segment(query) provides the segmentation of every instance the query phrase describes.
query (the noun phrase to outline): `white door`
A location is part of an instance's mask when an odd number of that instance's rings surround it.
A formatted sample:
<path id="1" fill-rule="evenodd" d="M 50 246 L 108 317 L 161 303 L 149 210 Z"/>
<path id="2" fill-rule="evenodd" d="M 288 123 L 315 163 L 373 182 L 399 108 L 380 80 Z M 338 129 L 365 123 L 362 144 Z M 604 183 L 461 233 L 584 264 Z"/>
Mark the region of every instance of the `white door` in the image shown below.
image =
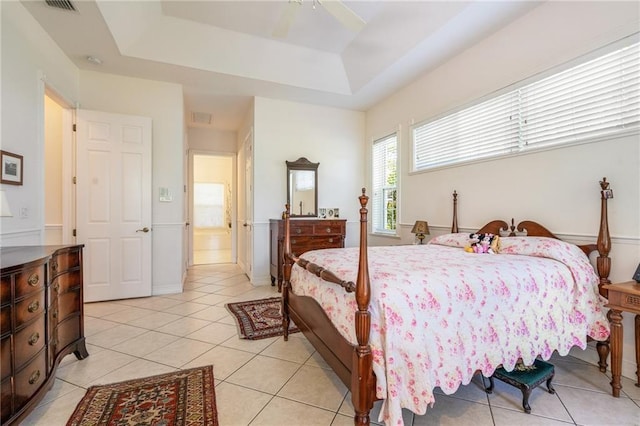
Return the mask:
<path id="1" fill-rule="evenodd" d="M 246 263 L 246 268 L 245 272 L 251 281 L 253 279 L 252 272 L 253 237 L 252 229 L 253 211 L 252 205 L 253 195 L 253 171 L 252 167 L 253 153 L 253 134 L 251 130 L 245 139 L 245 210 L 244 208 L 245 216 L 244 225 L 245 233 L 245 247 L 246 251 L 245 255 Z"/>
<path id="2" fill-rule="evenodd" d="M 84 254 L 84 298 L 86 302 L 147 296 L 151 295 L 151 143 L 151 118 L 84 110 L 77 110 L 77 242 L 85 245 Z"/>

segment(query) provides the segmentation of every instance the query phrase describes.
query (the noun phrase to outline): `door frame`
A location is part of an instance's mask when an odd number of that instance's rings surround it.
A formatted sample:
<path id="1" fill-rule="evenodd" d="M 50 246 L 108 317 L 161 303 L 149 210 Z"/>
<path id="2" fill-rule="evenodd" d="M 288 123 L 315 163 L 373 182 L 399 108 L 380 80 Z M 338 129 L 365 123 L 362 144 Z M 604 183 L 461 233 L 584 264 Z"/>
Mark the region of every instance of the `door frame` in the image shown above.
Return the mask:
<path id="1" fill-rule="evenodd" d="M 188 149 L 188 168 L 189 172 L 188 181 L 188 196 L 187 207 L 188 211 L 187 216 L 187 223 L 190 224 L 188 228 L 188 267 L 194 266 L 193 259 L 193 221 L 194 165 L 194 156 L 198 155 L 231 158 L 232 165 L 231 176 L 231 263 L 238 264 L 237 247 L 237 228 L 236 224 L 237 208 L 237 154 L 228 152 Z"/>

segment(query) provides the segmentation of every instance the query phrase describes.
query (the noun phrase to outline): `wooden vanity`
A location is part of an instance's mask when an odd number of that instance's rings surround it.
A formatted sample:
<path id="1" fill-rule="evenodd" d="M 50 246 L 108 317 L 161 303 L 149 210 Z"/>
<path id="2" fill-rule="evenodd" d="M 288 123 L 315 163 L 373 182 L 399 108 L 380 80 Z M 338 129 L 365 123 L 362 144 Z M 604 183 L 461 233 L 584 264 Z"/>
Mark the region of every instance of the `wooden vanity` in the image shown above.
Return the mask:
<path id="1" fill-rule="evenodd" d="M 85 359 L 88 355 L 85 344 L 83 314 L 82 245 L 64 246 L 29 246 L 0 248 L 1 285 L 0 290 L 0 359 L 1 425 L 17 424 L 36 406 L 55 381 L 55 371 L 62 358 L 73 352 L 78 359 Z"/>

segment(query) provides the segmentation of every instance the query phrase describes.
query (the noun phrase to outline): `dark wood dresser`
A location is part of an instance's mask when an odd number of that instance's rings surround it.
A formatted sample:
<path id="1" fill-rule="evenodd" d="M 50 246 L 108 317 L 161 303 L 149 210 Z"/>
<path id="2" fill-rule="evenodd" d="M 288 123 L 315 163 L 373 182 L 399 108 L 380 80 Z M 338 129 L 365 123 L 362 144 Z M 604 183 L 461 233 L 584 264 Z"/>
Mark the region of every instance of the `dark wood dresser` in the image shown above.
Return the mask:
<path id="1" fill-rule="evenodd" d="M 307 251 L 318 249 L 333 248 L 343 248 L 346 232 L 346 219 L 293 219 L 290 221 L 291 247 L 293 254 L 300 255 Z M 283 260 L 284 251 L 283 247 L 284 237 L 284 221 L 280 219 L 270 219 L 270 270 L 272 285 L 274 285 L 277 279 L 278 289 L 280 292 L 283 278 Z"/>
<path id="2" fill-rule="evenodd" d="M 17 423 L 33 409 L 53 384 L 57 366 L 63 357 L 73 352 L 79 360 L 89 356 L 85 346 L 83 310 L 82 245 L 67 246 L 38 246 L 4 247 L 0 249 L 1 284 L 0 291 L 0 359 L 1 421 L 2 425 Z"/>

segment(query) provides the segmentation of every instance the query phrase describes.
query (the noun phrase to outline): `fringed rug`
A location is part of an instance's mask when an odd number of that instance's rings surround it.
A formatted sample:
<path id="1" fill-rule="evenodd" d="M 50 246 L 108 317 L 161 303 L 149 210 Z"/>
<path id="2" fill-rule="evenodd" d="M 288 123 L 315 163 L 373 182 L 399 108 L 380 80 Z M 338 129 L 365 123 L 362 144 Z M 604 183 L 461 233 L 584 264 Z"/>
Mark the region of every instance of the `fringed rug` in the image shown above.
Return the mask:
<path id="1" fill-rule="evenodd" d="M 247 301 L 235 303 L 229 303 L 224 306 L 232 313 L 238 325 L 240 337 L 244 339 L 254 340 L 283 335 L 281 308 L 281 297 L 279 297 Z M 300 331 L 291 320 L 289 329 L 289 333 L 294 333 Z"/>
<path id="2" fill-rule="evenodd" d="M 205 366 L 106 385 L 101 385 L 89 387 L 84 397 L 78 404 L 73 414 L 67 423 L 67 426 L 79 426 L 100 425 L 104 426 L 127 425 L 201 426 L 199 425 L 218 426 L 218 421 L 214 389 L 213 366 Z"/>

